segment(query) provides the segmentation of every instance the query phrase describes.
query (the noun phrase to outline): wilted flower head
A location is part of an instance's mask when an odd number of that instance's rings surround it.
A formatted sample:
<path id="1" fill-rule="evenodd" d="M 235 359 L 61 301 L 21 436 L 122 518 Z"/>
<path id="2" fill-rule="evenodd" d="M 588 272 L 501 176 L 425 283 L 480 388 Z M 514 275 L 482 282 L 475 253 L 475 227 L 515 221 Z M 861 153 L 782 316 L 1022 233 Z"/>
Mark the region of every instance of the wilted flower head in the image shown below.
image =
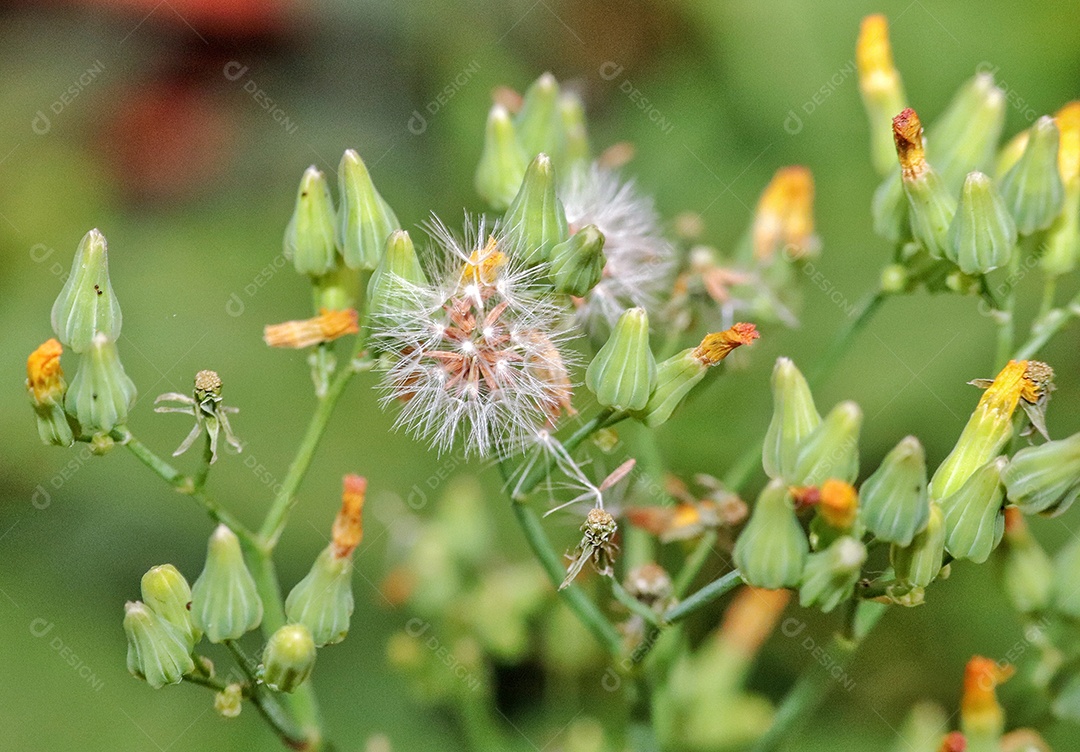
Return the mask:
<path id="1" fill-rule="evenodd" d="M 380 350 L 389 354 L 393 362 L 383 378 L 384 405 L 398 400 L 404 404 L 396 423 L 441 451 L 448 449 L 459 435 L 463 436 L 466 454 L 503 455 L 517 453 L 538 430 L 555 422 L 563 410 L 570 410 L 571 387 L 562 345 L 568 334 L 559 326 L 560 310 L 541 286 L 543 266 L 528 268 L 514 261 L 524 254 L 515 254 L 497 228 L 489 234 L 482 219 L 477 227 L 467 226 L 464 240 L 457 239 L 437 220 L 430 228 L 434 246 L 426 274 L 429 283 L 419 284 L 403 279 L 395 280 L 398 298 L 393 307 L 373 312 L 373 337 Z"/>
<path id="2" fill-rule="evenodd" d="M 571 233 L 593 224 L 605 237 L 604 252 L 607 260 L 601 280 L 582 301 L 579 311 L 580 322 L 588 330 L 608 331 L 627 308 L 640 307 L 657 314 L 659 300 L 670 287 L 674 261 L 674 249 L 660 233 L 658 217 L 651 198 L 641 195 L 632 181 L 622 181 L 618 174 L 597 164 L 572 173 L 561 195 Z"/>

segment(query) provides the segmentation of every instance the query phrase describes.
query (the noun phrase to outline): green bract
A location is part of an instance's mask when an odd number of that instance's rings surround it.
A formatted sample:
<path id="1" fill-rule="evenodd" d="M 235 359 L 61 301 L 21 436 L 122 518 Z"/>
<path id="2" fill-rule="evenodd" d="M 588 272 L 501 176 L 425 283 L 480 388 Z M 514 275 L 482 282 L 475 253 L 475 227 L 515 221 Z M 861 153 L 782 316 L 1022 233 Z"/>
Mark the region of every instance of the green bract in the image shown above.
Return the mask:
<path id="1" fill-rule="evenodd" d="M 492 107 L 487 120 L 483 148 L 474 181 L 477 192 L 495 210 L 504 210 L 514 198 L 525 174 L 528 160 L 518 140 L 513 123 L 508 111 L 499 103 Z"/>
<path id="2" fill-rule="evenodd" d="M 590 363 L 586 373 L 586 383 L 601 405 L 618 409 L 634 411 L 644 409 L 657 382 L 657 367 L 649 345 L 649 329 L 648 316 L 644 308 L 631 308 L 621 315 L 611 336 Z"/>
<path id="3" fill-rule="evenodd" d="M 191 616 L 191 589 L 182 574 L 171 563 L 150 568 L 143 576 L 141 582 L 141 591 L 144 602 L 161 618 L 176 628 L 185 639 L 189 652 L 199 640 L 202 634 L 193 624 Z"/>
<path id="4" fill-rule="evenodd" d="M 1022 156 L 1001 179 L 1001 193 L 1016 221 L 1017 229 L 1021 235 L 1027 235 L 1050 226 L 1061 211 L 1064 199 L 1064 188 L 1058 168 L 1059 133 L 1053 118 L 1044 115 L 1032 126 L 1027 144 Z"/>
<path id="5" fill-rule="evenodd" d="M 335 213 L 329 187 L 322 172 L 312 165 L 305 171 L 298 189 L 294 211 L 285 231 L 284 250 L 286 257 L 292 260 L 297 272 L 314 276 L 326 274 L 334 268 L 337 251 L 336 246 Z"/>
<path id="6" fill-rule="evenodd" d="M 959 206 L 949 231 L 949 243 L 946 248 L 947 257 L 959 266 L 965 274 L 984 274 L 1000 266 L 1007 264 L 1013 252 L 1017 237 L 1016 224 L 990 179 L 981 172 L 971 172 L 964 183 Z"/>
<path id="7" fill-rule="evenodd" d="M 256 590 L 256 585 L 244 561 L 238 538 L 225 524 L 218 526 L 209 540 L 205 566 L 192 588 L 192 619 L 195 627 L 202 630 L 210 641 L 216 643 L 236 639 L 259 625 L 262 619 L 263 606 Z"/>
<path id="8" fill-rule="evenodd" d="M 291 622 L 302 624 L 308 628 L 316 646 L 339 643 L 347 634 L 354 603 L 351 585 L 352 569 L 352 558 L 335 556 L 335 546 L 331 544 L 319 554 L 309 572 L 289 593 L 285 605 L 286 615 Z"/>
<path id="9" fill-rule="evenodd" d="M 1003 489 L 1001 483 L 1001 472 L 1007 461 L 1005 457 L 999 457 L 980 468 L 954 493 L 942 499 L 940 503 L 944 514 L 946 533 L 945 549 L 956 559 L 969 559 L 977 563 L 983 563 L 1000 541 L 1004 530 L 1004 516 L 1002 508 Z"/>
<path id="10" fill-rule="evenodd" d="M 749 521 L 737 539 L 733 556 L 744 580 L 753 586 L 773 589 L 786 587 L 794 588 L 799 585 L 809 550 L 809 543 L 795 513 L 785 484 L 779 480 L 772 480 L 760 494 L 755 504 Z"/>
<path id="11" fill-rule="evenodd" d="M 587 225 L 579 230 L 567 240 L 552 248 L 549 274 L 556 292 L 583 297 L 600 281 L 606 261 L 603 251 L 604 237 L 595 225 Z"/>
<path id="12" fill-rule="evenodd" d="M 863 482 L 859 490 L 859 518 L 878 539 L 908 547 L 916 534 L 924 530 L 929 521 L 930 509 L 927 487 L 927 472 L 922 444 L 913 436 L 907 436 L 884 459 L 876 471 Z"/>
<path id="13" fill-rule="evenodd" d="M 866 548 L 861 542 L 850 536 L 843 536 L 838 538 L 825 550 L 811 554 L 807 557 L 799 592 L 800 605 L 804 607 L 816 606 L 826 613 L 832 611 L 837 605 L 851 598 L 867 555 Z"/>
<path id="14" fill-rule="evenodd" d="M 194 663 L 185 639 L 179 631 L 142 602 L 135 601 L 125 604 L 124 628 L 128 639 L 127 668 L 132 674 L 145 680 L 151 687 L 158 689 L 165 685 L 179 683 L 184 675 L 194 670 Z"/>
<path id="15" fill-rule="evenodd" d="M 862 411 L 856 403 L 849 401 L 836 405 L 814 431 L 801 442 L 795 465 L 789 480 L 800 485 L 818 485 L 831 478 L 842 480 L 847 483 L 853 483 L 858 475 L 859 461 L 858 442 L 862 419 Z"/>
<path id="16" fill-rule="evenodd" d="M 310 675 L 313 669 L 316 657 L 316 647 L 311 634 L 307 627 L 301 624 L 288 624 L 278 629 L 268 640 L 263 656 L 263 662 L 259 672 L 260 678 L 266 685 L 275 691 L 290 693 L 299 687 Z"/>
<path id="17" fill-rule="evenodd" d="M 129 410 L 134 405 L 137 394 L 135 386 L 123 369 L 115 343 L 99 332 L 81 359 L 76 374 L 66 393 L 65 404 L 67 411 L 77 417 L 84 433 L 107 433 L 126 422 Z"/>
<path id="18" fill-rule="evenodd" d="M 773 414 L 765 436 L 762 458 L 764 470 L 770 478 L 792 478 L 802 442 L 822 423 L 808 385 L 802 374 L 789 358 L 779 358 L 774 367 L 771 380 L 773 401 Z"/>
<path id="19" fill-rule="evenodd" d="M 506 211 L 503 221 L 507 239 L 511 240 L 510 249 L 520 260 L 530 264 L 545 262 L 550 260 L 552 249 L 569 238 L 569 231 L 563 206 L 556 193 L 556 180 L 554 167 L 548 154 L 542 153 L 536 156 L 529 165 L 516 195 Z"/>
<path id="20" fill-rule="evenodd" d="M 351 149 L 345 151 L 338 168 L 339 191 L 339 204 L 337 214 L 337 224 L 339 240 L 345 264 L 352 269 L 374 270 L 378 264 L 388 236 L 400 226 L 396 215 L 374 186 L 366 166 L 357 153 Z"/>
<path id="21" fill-rule="evenodd" d="M 1009 501 L 1028 514 L 1040 513 L 1055 516 L 1067 510 L 1080 494 L 1080 432 L 1064 440 L 1050 441 L 1038 446 L 1027 447 L 1017 452 L 1002 471 L 1002 478 L 1005 484 Z"/>
<path id="22" fill-rule="evenodd" d="M 931 502 L 928 523 L 922 532 L 916 534 L 909 546 L 892 545 L 890 549 L 890 559 L 898 581 L 909 588 L 925 588 L 935 579 L 942 569 L 944 554 L 945 532 L 944 515 L 938 503 Z"/>
<path id="23" fill-rule="evenodd" d="M 122 317 L 120 306 L 111 286 L 108 270 L 107 246 L 106 239 L 96 228 L 83 237 L 75 254 L 71 272 L 53 306 L 51 316 L 52 328 L 61 342 L 75 352 L 80 353 L 90 349 L 96 335 L 101 334 L 108 342 L 115 342 L 120 336 Z"/>

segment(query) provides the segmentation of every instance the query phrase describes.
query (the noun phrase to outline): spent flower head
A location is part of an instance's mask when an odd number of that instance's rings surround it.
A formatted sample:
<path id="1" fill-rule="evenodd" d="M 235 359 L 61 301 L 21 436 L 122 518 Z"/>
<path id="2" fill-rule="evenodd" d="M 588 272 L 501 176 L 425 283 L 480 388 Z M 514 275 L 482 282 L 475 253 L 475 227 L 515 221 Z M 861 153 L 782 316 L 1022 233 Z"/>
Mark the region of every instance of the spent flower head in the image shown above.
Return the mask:
<path id="1" fill-rule="evenodd" d="M 155 404 L 163 402 L 178 402 L 180 406 L 163 406 L 155 407 L 155 413 L 180 413 L 195 417 L 195 424 L 186 438 L 172 455 L 177 456 L 188 450 L 199 436 L 205 431 L 210 442 L 211 464 L 217 460 L 217 445 L 219 434 L 223 432 L 228 443 L 238 451 L 242 451 L 242 444 L 233 432 L 227 414 L 239 412 L 239 408 L 223 405 L 221 392 L 222 383 L 218 374 L 211 370 L 201 370 L 195 375 L 193 396 L 172 392 L 159 395 L 155 400 Z"/>
<path id="2" fill-rule="evenodd" d="M 570 334 L 560 325 L 561 311 L 544 285 L 544 266 L 527 266 L 515 260 L 522 257 L 496 226 L 490 233 L 484 221 L 466 224 L 465 237 L 460 240 L 436 219 L 430 227 L 434 250 L 423 281 L 396 280 L 397 305 L 373 311 L 373 340 L 380 351 L 388 354 L 391 364 L 383 377 L 384 404 L 403 403 L 396 424 L 444 452 L 461 436 L 467 454 L 506 456 L 520 451 L 539 429 L 556 422 L 563 411 L 569 411 L 572 391 L 564 345 Z"/>

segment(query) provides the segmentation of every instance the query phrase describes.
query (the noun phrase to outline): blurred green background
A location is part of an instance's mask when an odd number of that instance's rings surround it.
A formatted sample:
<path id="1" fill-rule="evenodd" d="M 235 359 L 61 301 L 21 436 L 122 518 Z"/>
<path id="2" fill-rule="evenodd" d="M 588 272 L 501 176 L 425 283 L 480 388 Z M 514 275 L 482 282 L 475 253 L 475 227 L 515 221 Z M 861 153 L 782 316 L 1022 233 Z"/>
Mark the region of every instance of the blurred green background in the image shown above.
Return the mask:
<path id="1" fill-rule="evenodd" d="M 225 723 L 210 709 L 208 692 L 185 686 L 153 692 L 125 672 L 121 607 L 148 566 L 169 560 L 193 577 L 201 565 L 209 523 L 193 503 L 170 492 L 123 451 L 101 458 L 40 446 L 22 388 L 25 355 L 50 335 L 49 310 L 81 235 L 98 226 L 109 239 L 113 283 L 126 315 L 120 353 L 142 396 L 129 423 L 145 442 L 166 455 L 188 431 L 182 418 L 152 414 L 151 398 L 164 391 L 186 391 L 197 369 L 218 369 L 247 450 L 216 465 L 211 486 L 246 520 L 259 518 L 314 404 L 303 355 L 266 349 L 260 340 L 263 324 L 308 315 L 308 286 L 278 259 L 297 179 L 309 163 L 329 171 L 348 146 L 364 156 L 381 191 L 409 228 L 434 212 L 451 219 L 480 206 L 471 184 L 491 89 L 502 83 L 520 90 L 545 69 L 577 88 L 586 100 L 594 146 L 630 139 L 638 153 L 627 169 L 670 218 L 685 210 L 702 214 L 708 240 L 726 248 L 745 230 L 758 194 L 777 166 L 806 163 L 816 176 L 818 228 L 825 247 L 817 269 L 851 303 L 873 285 L 889 248 L 870 231 L 869 199 L 875 185 L 854 69 L 854 40 L 861 15 L 879 10 L 890 16 L 895 55 L 913 105 L 930 120 L 976 67 L 993 68 L 1011 98 L 1007 135 L 1080 93 L 1080 32 L 1075 5 L 919 0 L 869 4 L 847 0 L 817 2 L 549 0 L 323 3 L 183 0 L 84 3 L 7 4 L 0 14 L 0 320 L 6 354 L 0 363 L 0 422 L 6 428 L 0 467 L 0 748 L 18 750 L 273 749 L 276 743 L 252 711 Z M 865 409 L 864 471 L 907 432 L 919 435 L 935 463 L 947 452 L 978 395 L 965 381 L 991 375 L 992 326 L 970 299 L 918 296 L 889 302 L 817 396 L 820 407 L 853 398 Z M 789 750 L 883 749 L 912 701 L 926 696 L 956 708 L 964 661 L 974 652 L 1001 658 L 1024 639 L 988 566 L 960 566 L 922 608 L 892 613 L 854 664 L 855 691 L 837 693 Z M 290 585 L 305 573 L 337 506 L 343 472 L 365 473 L 372 489 L 358 571 L 375 585 L 385 576 L 393 494 L 403 497 L 440 465 L 436 458 L 390 427 L 364 377 L 341 404 L 279 550 L 281 580 Z M 385 658 L 386 638 L 408 620 L 360 578 L 350 639 L 321 655 L 315 678 L 331 734 L 343 750 L 362 750 L 372 734 L 386 734 L 396 750 L 465 749 L 465 742 L 448 716 L 419 702 Z M 767 421 L 769 369 L 778 354 L 811 366 L 845 318 L 841 307 L 808 283 L 801 329 L 769 331 L 753 349 L 750 368 L 728 375 L 663 429 L 662 448 L 673 470 L 721 474 Z M 1059 374 L 1048 425 L 1057 437 L 1080 429 L 1080 332 L 1074 327 L 1043 353 Z M 601 717 L 616 699 L 591 687 L 544 716 L 518 719 L 538 748 L 561 749 L 560 730 L 583 709 Z M 760 661 L 753 686 L 776 697 L 813 659 L 793 640 L 773 638 Z M 501 549 L 516 559 L 527 555 L 490 471 L 484 477 Z M 1058 520 L 1032 522 L 1039 539 L 1055 550 L 1079 522 L 1076 510 Z M 1011 721 L 1033 722 L 1022 686 L 1004 688 Z M 1080 748 L 1079 729 L 1057 724 L 1048 733 L 1060 751 Z M 628 80 L 658 113 L 651 118 L 621 88 Z M 555 534 L 569 542 L 575 521 L 555 522 Z M 599 73 L 609 60 L 623 70 L 609 81 Z M 831 623 L 805 616 L 823 640 Z M 1033 285 L 1023 287 L 1028 314 L 1038 298 Z"/>

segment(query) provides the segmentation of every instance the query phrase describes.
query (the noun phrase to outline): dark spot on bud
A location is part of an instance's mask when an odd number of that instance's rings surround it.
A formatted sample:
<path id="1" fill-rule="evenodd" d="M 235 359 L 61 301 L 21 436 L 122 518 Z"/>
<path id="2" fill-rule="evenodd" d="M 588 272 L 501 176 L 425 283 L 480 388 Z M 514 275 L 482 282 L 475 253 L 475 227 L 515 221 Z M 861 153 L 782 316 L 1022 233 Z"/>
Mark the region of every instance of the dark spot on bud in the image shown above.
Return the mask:
<path id="1" fill-rule="evenodd" d="M 103 294 L 103 292 L 100 288 L 98 284 L 94 284 L 94 288 L 97 294 L 99 295 Z"/>

